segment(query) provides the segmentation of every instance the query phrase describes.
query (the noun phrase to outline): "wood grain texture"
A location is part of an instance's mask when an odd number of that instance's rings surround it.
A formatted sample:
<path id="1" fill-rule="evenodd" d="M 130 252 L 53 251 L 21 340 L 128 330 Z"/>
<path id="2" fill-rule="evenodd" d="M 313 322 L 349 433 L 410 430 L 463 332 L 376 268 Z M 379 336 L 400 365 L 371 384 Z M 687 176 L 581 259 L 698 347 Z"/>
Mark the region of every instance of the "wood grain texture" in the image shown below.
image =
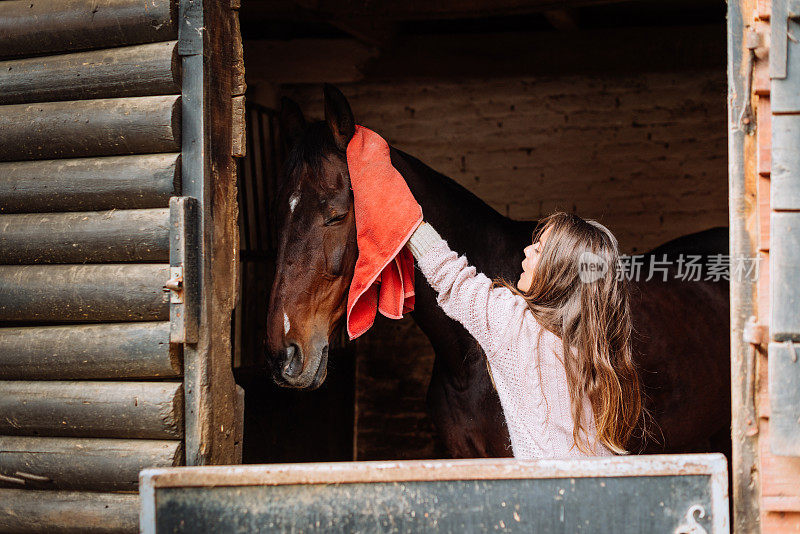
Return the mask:
<path id="1" fill-rule="evenodd" d="M 0 489 L 0 532 L 11 532 L 17 534 L 23 534 L 47 532 L 55 534 L 80 532 L 89 534 L 110 533 L 128 533 L 133 534 L 138 532 L 138 518 L 139 496 L 135 494 L 59 491 L 33 491 L 21 489 Z"/>
<path id="2" fill-rule="evenodd" d="M 176 152 L 180 150 L 180 97 L 170 95 L 23 104 L 0 106 L 0 160 L 5 161 L 145 153 Z"/>
<path id="3" fill-rule="evenodd" d="M 182 361 L 179 347 L 169 345 L 170 330 L 168 321 L 83 325 L 0 328 L 0 380 L 92 379 L 170 378 L 180 376 L 182 372 Z"/>
<path id="4" fill-rule="evenodd" d="M 0 266 L 0 321 L 44 321 L 53 322 L 140 321 L 167 320 L 169 316 L 169 294 L 163 291 L 163 284 L 170 278 L 168 264 L 109 264 L 105 265 L 48 265 Z"/>
<path id="5" fill-rule="evenodd" d="M 177 40 L 149 44 L 0 62 L 0 104 L 10 104 L 64 100 L 172 94 L 180 93 L 180 66 L 176 52 Z"/>
<path id="6" fill-rule="evenodd" d="M 38 55 L 43 53 L 116 46 L 173 39 L 177 38 L 177 3 L 172 0 L 100 0 L 89 2 L 82 0 L 60 0 L 56 2 L 41 0 L 10 0 L 0 3 L 0 34 L 3 38 L 2 56 Z"/>
<path id="7" fill-rule="evenodd" d="M 1 486 L 15 487 L 14 479 L 23 481 L 24 487 L 31 489 L 62 489 L 104 491 L 137 491 L 139 471 L 151 467 L 171 467 L 180 465 L 182 457 L 182 445 L 180 441 L 172 440 L 69 438 L 56 438 L 0 436 L 0 473 L 12 480 L 0 481 Z"/>
<path id="8" fill-rule="evenodd" d="M 0 162 L 0 213 L 20 213 L 168 207 L 170 197 L 180 194 L 180 154 L 175 153 L 12 162 Z"/>
<path id="9" fill-rule="evenodd" d="M 80 381 L 0 381 L 0 434 L 19 436 L 88 437 L 156 439 L 180 439 L 183 435 L 183 388 L 181 382 L 102 382 Z"/>
<path id="10" fill-rule="evenodd" d="M 0 215 L 0 257 L 5 264 L 64 263 L 163 262 L 169 261 L 169 208 L 155 208 L 151 209 L 55 213 L 17 214 Z"/>
<path id="11" fill-rule="evenodd" d="M 246 121 L 245 96 L 237 96 L 232 99 L 232 118 L 231 141 L 231 155 L 234 157 L 246 157 Z"/>

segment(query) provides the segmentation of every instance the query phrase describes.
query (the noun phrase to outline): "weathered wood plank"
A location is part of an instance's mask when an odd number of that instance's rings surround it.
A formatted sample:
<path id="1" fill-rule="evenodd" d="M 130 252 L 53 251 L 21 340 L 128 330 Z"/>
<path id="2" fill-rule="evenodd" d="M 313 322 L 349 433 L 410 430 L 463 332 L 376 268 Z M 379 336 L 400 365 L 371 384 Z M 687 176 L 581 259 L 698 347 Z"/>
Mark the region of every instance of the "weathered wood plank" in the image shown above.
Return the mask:
<path id="1" fill-rule="evenodd" d="M 51 52 L 118 46 L 131 44 L 177 39 L 176 9 L 171 0 L 100 0 L 89 2 L 82 0 L 37 1 L 19 0 L 0 1 L 0 34 L 2 38 L 1 54 L 6 57 L 39 54 Z"/>
<path id="2" fill-rule="evenodd" d="M 111 264 L 107 265 L 46 265 L 0 266 L 0 321 L 48 321 L 52 322 L 95 321 L 140 321 L 167 320 L 169 316 L 169 294 L 164 292 L 162 286 L 169 278 L 169 267 L 165 264 Z"/>
<path id="3" fill-rule="evenodd" d="M 0 436 L 0 473 L 7 478 L 0 480 L 0 485 L 12 487 L 26 487 L 36 489 L 62 489 L 104 491 L 137 491 L 139 470 L 149 467 L 172 467 L 180 465 L 183 451 L 181 441 L 171 440 L 68 438 L 56 438 Z"/>
<path id="4" fill-rule="evenodd" d="M 137 533 L 139 497 L 134 494 L 58 491 L 35 491 L 20 489 L 0 489 L 0 532 L 22 534 L 47 532 L 52 534 L 78 532 L 91 534 L 110 533 Z"/>
<path id="5" fill-rule="evenodd" d="M 246 157 L 246 117 L 245 96 L 237 96 L 232 99 L 232 119 L 231 146 L 232 150 L 231 155 L 234 157 Z"/>
<path id="6" fill-rule="evenodd" d="M 175 153 L 13 162 L 0 162 L 0 213 L 22 213 L 56 211 L 85 211 L 94 210 L 168 207 L 170 197 L 180 193 L 180 153 Z"/>
<path id="7" fill-rule="evenodd" d="M 182 364 L 179 347 L 169 345 L 169 321 L 88 325 L 0 328 L 0 379 L 12 380 L 55 379 L 83 379 L 168 378 L 180 376 L 182 372 Z"/>
<path id="8" fill-rule="evenodd" d="M 180 66 L 176 52 L 177 40 L 156 43 L 67 54 L 4 61 L 0 62 L 0 104 L 12 104 L 64 100 L 172 94 L 180 93 Z"/>
<path id="9" fill-rule="evenodd" d="M 231 11 L 232 57 L 231 56 L 232 65 L 232 96 L 244 95 L 246 90 L 243 44 L 238 11 Z M 232 6 L 232 10 L 237 8 Z"/>
<path id="10" fill-rule="evenodd" d="M 169 260 L 169 208 L 155 208 L 136 210 L 118 210 L 87 212 L 19 214 L 0 215 L 0 261 L 5 264 L 62 263 L 154 262 Z"/>
<path id="11" fill-rule="evenodd" d="M 80 381 L 0 381 L 0 434 L 21 436 L 88 437 L 172 439 L 181 438 L 183 434 L 183 391 L 181 382 L 102 382 Z"/>
<path id="12" fill-rule="evenodd" d="M 17 104 L 0 107 L 0 161 L 146 153 L 176 152 L 180 150 L 180 95 L 169 95 L 24 104 Z"/>

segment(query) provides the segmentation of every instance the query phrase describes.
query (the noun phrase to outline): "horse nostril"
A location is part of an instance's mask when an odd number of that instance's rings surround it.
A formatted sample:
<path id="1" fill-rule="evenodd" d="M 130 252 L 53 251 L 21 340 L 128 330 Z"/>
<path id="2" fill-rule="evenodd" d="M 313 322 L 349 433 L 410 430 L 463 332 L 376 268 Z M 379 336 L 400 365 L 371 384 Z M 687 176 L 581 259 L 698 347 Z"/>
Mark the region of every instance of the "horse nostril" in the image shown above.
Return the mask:
<path id="1" fill-rule="evenodd" d="M 298 377 L 302 370 L 302 354 L 298 346 L 292 343 L 286 350 L 286 354 L 283 367 L 283 374 L 285 378 L 289 379 Z"/>

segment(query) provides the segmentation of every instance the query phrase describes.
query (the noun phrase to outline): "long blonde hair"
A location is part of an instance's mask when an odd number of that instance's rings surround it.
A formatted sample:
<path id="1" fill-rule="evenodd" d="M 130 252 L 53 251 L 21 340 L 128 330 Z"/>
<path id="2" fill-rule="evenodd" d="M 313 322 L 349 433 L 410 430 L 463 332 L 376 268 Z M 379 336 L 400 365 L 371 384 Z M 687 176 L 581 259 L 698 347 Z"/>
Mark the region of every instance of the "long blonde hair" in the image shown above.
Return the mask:
<path id="1" fill-rule="evenodd" d="M 579 450 L 589 453 L 589 445 L 580 434 L 587 434 L 583 422 L 583 399 L 588 395 L 596 424 L 598 441 L 614 452 L 622 455 L 637 425 L 645 415 L 638 373 L 632 357 L 632 325 L 626 277 L 618 275 L 619 265 L 618 242 L 611 232 L 600 223 L 562 212 L 556 212 L 541 221 L 534 232 L 532 242 L 536 243 L 545 231 L 550 230 L 534 270 L 530 289 L 523 293 L 511 282 L 501 279 L 494 280 L 494 286 L 504 286 L 524 298 L 537 321 L 545 328 L 561 338 L 573 420 L 573 439 Z"/>

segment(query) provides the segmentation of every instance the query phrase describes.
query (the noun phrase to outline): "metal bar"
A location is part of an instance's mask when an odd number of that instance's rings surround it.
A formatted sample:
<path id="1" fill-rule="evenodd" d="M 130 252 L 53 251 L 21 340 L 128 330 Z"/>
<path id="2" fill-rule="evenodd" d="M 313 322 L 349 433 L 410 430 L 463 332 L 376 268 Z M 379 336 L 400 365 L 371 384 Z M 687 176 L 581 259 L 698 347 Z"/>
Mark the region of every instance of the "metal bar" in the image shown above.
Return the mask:
<path id="1" fill-rule="evenodd" d="M 273 215 L 274 206 L 278 188 L 278 183 L 280 171 L 278 142 L 275 116 L 274 112 L 268 113 L 269 118 L 270 140 L 270 161 L 272 168 L 272 172 L 270 176 L 271 192 L 267 206 L 268 220 L 271 228 L 275 229 L 273 227 L 275 223 Z M 270 244 L 271 251 L 275 251 L 278 245 L 277 238 L 277 231 L 272 231 L 272 240 Z"/>
<path id="2" fill-rule="evenodd" d="M 265 143 L 270 141 L 265 141 L 263 114 L 259 112 L 256 116 L 257 118 L 257 130 L 259 143 L 257 145 L 257 155 L 259 162 L 260 173 L 259 178 L 259 189 L 261 193 L 259 200 L 260 207 L 259 214 L 259 222 L 263 230 L 261 249 L 266 251 L 270 248 L 272 239 L 269 221 L 269 211 L 268 206 L 270 197 L 268 185 L 269 177 L 267 170 L 264 149 Z"/>
<path id="3" fill-rule="evenodd" d="M 260 224 L 261 202 L 261 198 L 259 194 L 259 178 L 257 170 L 257 165 L 254 148 L 255 144 L 255 129 L 253 125 L 254 121 L 254 113 L 247 113 L 247 150 L 250 155 L 249 159 L 250 167 L 250 179 L 253 201 L 255 208 L 253 214 L 253 224 L 255 232 L 255 250 L 263 250 L 263 240 L 262 229 Z"/>
<path id="4" fill-rule="evenodd" d="M 207 356 L 208 348 L 208 333 L 203 331 L 207 308 L 205 290 L 208 275 L 210 237 L 205 230 L 209 207 L 207 203 L 209 185 L 205 132 L 205 111 L 203 39 L 204 33 L 204 6 L 202 0 L 179 0 L 178 52 L 181 56 L 182 68 L 182 118 L 181 171 L 184 196 L 195 198 L 198 205 L 196 226 L 198 265 L 197 291 L 200 296 L 197 310 L 200 322 L 197 343 L 184 345 L 185 419 L 185 452 L 187 465 L 204 465 L 210 453 L 207 442 L 203 441 L 205 419 L 200 418 L 206 408 L 208 392 L 206 387 L 208 372 Z"/>
<path id="5" fill-rule="evenodd" d="M 742 339 L 746 320 L 754 314 L 755 284 L 747 277 L 732 277 L 730 288 L 732 430 L 733 453 L 732 464 L 733 521 L 732 530 L 736 532 L 756 532 L 760 529 L 759 516 L 759 500 L 760 491 L 757 464 L 758 459 L 757 436 L 749 435 L 745 409 L 752 401 L 746 384 L 749 344 Z M 754 157 L 753 138 L 749 139 L 738 121 L 749 97 L 745 92 L 747 82 L 743 58 L 751 52 L 745 48 L 745 13 L 751 13 L 752 5 L 748 11 L 746 0 L 733 0 L 728 2 L 727 31 L 729 192 L 730 259 L 754 256 L 756 252 L 756 243 L 748 224 L 755 207 L 747 200 L 753 186 L 748 184 L 745 166 L 746 153 Z"/>

